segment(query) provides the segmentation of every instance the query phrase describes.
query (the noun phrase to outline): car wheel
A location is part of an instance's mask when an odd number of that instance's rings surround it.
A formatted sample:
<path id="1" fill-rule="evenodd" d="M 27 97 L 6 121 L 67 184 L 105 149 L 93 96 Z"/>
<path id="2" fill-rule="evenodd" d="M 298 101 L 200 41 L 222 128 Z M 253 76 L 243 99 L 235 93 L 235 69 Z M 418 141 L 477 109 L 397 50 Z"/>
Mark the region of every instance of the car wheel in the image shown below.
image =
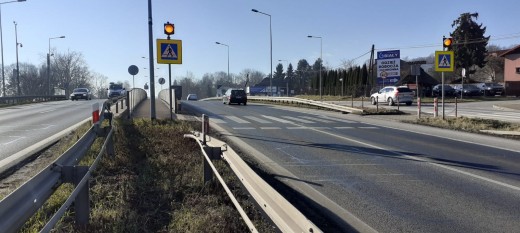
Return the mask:
<path id="1" fill-rule="evenodd" d="M 247 105 L 247 102 L 242 103 L 245 105 L 243 106 Z"/>
<path id="2" fill-rule="evenodd" d="M 375 98 L 373 97 L 372 96 L 371 101 L 372 105 L 376 105 L 377 103 Z"/>
<path id="3" fill-rule="evenodd" d="M 407 107 L 408 106 L 411 106 L 412 104 L 412 102 L 406 102 Z"/>
<path id="4" fill-rule="evenodd" d="M 395 104 L 393 99 L 392 99 L 390 96 L 387 100 L 389 106 L 393 106 Z"/>

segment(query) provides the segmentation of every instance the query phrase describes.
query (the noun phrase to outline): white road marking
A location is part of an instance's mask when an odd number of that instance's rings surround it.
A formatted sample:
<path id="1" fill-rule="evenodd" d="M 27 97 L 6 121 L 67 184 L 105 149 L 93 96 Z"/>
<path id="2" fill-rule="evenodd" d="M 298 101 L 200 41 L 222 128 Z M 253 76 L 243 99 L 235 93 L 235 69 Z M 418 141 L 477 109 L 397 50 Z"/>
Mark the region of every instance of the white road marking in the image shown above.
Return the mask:
<path id="1" fill-rule="evenodd" d="M 265 130 L 279 130 L 282 128 L 280 127 L 260 127 L 260 129 Z"/>
<path id="2" fill-rule="evenodd" d="M 333 127 L 336 129 L 352 129 L 355 127 Z"/>
<path id="3" fill-rule="evenodd" d="M 246 124 L 251 122 L 242 119 L 235 116 L 224 116 L 227 118 L 231 120 L 241 124 Z"/>
<path id="4" fill-rule="evenodd" d="M 232 127 L 233 129 L 238 130 L 254 130 L 257 128 L 251 127 Z"/>
<path id="5" fill-rule="evenodd" d="M 285 127 L 288 129 L 309 129 L 309 127 L 306 127 L 301 126 L 297 127 Z"/>
<path id="6" fill-rule="evenodd" d="M 319 119 L 315 117 L 305 116 L 299 116 L 299 117 L 314 121 L 316 121 L 324 123 L 333 123 L 333 121 L 323 119 Z"/>
<path id="7" fill-rule="evenodd" d="M 378 127 L 369 126 L 367 127 L 359 127 L 357 128 L 364 129 L 378 129 Z"/>
<path id="8" fill-rule="evenodd" d="M 275 121 L 283 123 L 292 124 L 292 122 L 279 118 L 270 116 L 262 115 L 262 117 Z"/>
<path id="9" fill-rule="evenodd" d="M 56 109 L 53 109 L 49 110 L 40 112 L 40 114 L 42 114 L 50 112 L 56 111 Z"/>
<path id="10" fill-rule="evenodd" d="M 216 118 L 210 118 L 210 122 L 217 124 L 223 124 L 228 123 L 224 121 L 224 120 Z"/>
<path id="11" fill-rule="evenodd" d="M 330 120 L 342 122 L 347 123 L 357 123 L 357 122 L 349 120 L 336 118 L 327 116 L 319 116 L 319 117 Z"/>
<path id="12" fill-rule="evenodd" d="M 296 118 L 297 117 L 286 116 L 282 116 L 283 118 L 290 119 L 294 121 L 300 122 L 303 123 L 311 124 L 312 123 L 316 123 L 314 122 L 302 119 Z"/>
<path id="13" fill-rule="evenodd" d="M 384 148 L 357 140 L 345 137 L 328 132 L 317 129 L 310 129 L 312 130 L 338 138 L 353 142 L 370 147 L 381 150 L 391 153 L 413 160 L 426 163 L 435 166 L 458 173 L 472 177 L 478 179 L 508 188 L 518 191 L 520 191 L 520 187 L 519 187 L 502 182 L 474 174 L 461 170 L 444 165 L 432 162 L 425 159 L 407 155 L 402 153 L 389 150 L 387 150 Z"/>
<path id="14" fill-rule="evenodd" d="M 262 119 L 254 116 L 244 116 L 244 117 L 257 122 L 264 124 L 268 124 L 272 123 L 272 122 L 265 120 Z"/>
<path id="15" fill-rule="evenodd" d="M 12 140 L 11 141 L 3 144 L 3 145 L 7 145 L 17 141 L 20 140 L 24 139 L 27 137 L 17 136 L 8 136 L 11 138 L 16 138 Z"/>

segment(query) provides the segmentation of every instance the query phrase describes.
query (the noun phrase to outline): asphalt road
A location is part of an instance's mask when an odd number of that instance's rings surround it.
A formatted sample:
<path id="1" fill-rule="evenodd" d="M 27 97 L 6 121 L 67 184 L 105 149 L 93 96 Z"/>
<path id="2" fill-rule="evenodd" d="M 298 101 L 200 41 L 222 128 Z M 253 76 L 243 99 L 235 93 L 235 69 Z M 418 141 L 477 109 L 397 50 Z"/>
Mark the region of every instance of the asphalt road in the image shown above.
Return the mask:
<path id="1" fill-rule="evenodd" d="M 0 108 L 0 161 L 14 154 L 32 146 L 92 116 L 92 104 L 97 103 L 101 106 L 104 100 L 76 101 L 66 101 L 48 102 Z"/>
<path id="2" fill-rule="evenodd" d="M 394 122 L 379 117 L 367 117 L 312 110 L 250 103 L 246 106 L 224 105 L 218 101 L 199 102 L 183 101 L 183 108 L 209 115 L 213 128 L 219 129 L 243 151 L 256 158 L 260 165 L 269 169 L 282 181 L 333 212 L 343 220 L 365 231 L 390 232 L 517 232 L 520 226 L 520 143 L 504 139 Z"/>

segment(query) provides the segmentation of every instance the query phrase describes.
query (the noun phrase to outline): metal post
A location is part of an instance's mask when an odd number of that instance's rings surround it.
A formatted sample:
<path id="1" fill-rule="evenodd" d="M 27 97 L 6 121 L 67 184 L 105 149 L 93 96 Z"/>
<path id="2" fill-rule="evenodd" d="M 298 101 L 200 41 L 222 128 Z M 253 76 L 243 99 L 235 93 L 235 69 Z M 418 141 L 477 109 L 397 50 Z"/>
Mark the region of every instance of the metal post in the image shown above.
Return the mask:
<path id="1" fill-rule="evenodd" d="M 444 86 L 445 80 L 444 76 L 444 72 L 441 72 L 442 78 L 442 103 L 441 101 L 442 107 L 442 118 L 444 121 L 445 117 L 445 112 L 444 97 L 445 97 Z"/>
<path id="2" fill-rule="evenodd" d="M 14 20 L 15 31 L 16 49 L 16 68 L 17 88 L 17 95 L 20 96 L 21 96 L 20 82 L 19 75 L 20 71 L 19 70 L 18 53 L 18 45 L 23 45 L 20 43 L 18 43 L 17 38 L 17 24 Z"/>
<path id="3" fill-rule="evenodd" d="M 434 117 L 438 117 L 438 98 L 436 98 L 438 97 L 434 98 Z"/>
<path id="4" fill-rule="evenodd" d="M 154 70 L 154 65 L 153 58 L 154 54 L 153 45 L 153 29 L 152 8 L 152 1 L 148 0 L 148 16 L 149 48 L 149 56 L 150 78 L 150 89 L 151 107 L 151 111 L 150 109 L 151 117 L 150 115 L 151 120 L 155 120 L 156 118 L 155 97 L 155 91 Z"/>
<path id="5" fill-rule="evenodd" d="M 204 184 L 209 181 L 213 178 L 213 172 L 209 163 L 206 159 L 207 158 L 203 158 L 203 168 L 204 166 L 203 174 Z M 206 146 L 205 145 L 204 150 L 209 157 L 209 149 L 211 149 L 211 148 Z"/>
<path id="6" fill-rule="evenodd" d="M 170 120 L 173 120 L 172 103 L 173 105 L 172 100 L 172 91 L 171 74 L 171 64 L 168 64 L 169 74 L 169 108 L 170 116 Z"/>
<path id="7" fill-rule="evenodd" d="M 208 116 L 204 114 L 202 116 L 202 144 L 205 145 L 206 143 L 206 134 L 208 133 L 209 129 L 209 116 Z"/>
<path id="8" fill-rule="evenodd" d="M 50 79 L 50 51 L 47 55 L 47 71 L 48 87 L 48 95 L 51 96 L 52 94 L 52 92 L 50 82 L 51 82 Z"/>
<path id="9" fill-rule="evenodd" d="M 2 96 L 4 97 L 6 96 L 5 83 L 4 63 L 3 50 L 3 38 L 2 29 L 1 12 L 1 3 L 0 6 L 0 44 L 1 54 L 1 58 L 2 80 L 2 85 L 3 83 L 2 92 L 3 93 Z"/>
<path id="10" fill-rule="evenodd" d="M 90 211 L 89 202 L 89 181 L 87 181 L 83 187 L 81 187 L 79 192 L 75 200 L 75 216 L 76 224 L 82 226 L 86 226 L 89 222 L 89 215 Z M 75 175 L 74 184 L 77 186 L 85 175 L 89 170 L 89 166 L 75 166 Z"/>
<path id="11" fill-rule="evenodd" d="M 419 119 L 421 116 L 421 98 L 419 97 L 417 97 L 417 113 Z"/>
<path id="12" fill-rule="evenodd" d="M 378 100 L 379 96 L 376 96 L 376 112 L 378 112 L 379 101 Z"/>
<path id="13" fill-rule="evenodd" d="M 458 100 L 457 102 L 457 97 L 455 97 L 455 116 L 457 119 L 457 107 L 458 103 L 457 105 Z"/>

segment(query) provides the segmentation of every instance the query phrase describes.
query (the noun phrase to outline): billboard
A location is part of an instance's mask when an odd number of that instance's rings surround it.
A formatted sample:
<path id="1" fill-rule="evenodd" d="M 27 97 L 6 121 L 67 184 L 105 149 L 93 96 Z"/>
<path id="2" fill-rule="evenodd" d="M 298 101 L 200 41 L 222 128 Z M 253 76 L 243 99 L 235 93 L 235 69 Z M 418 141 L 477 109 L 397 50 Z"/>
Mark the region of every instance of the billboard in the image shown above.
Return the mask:
<path id="1" fill-rule="evenodd" d="M 400 79 L 400 50 L 391 50 L 389 51 L 383 51 L 377 52 L 377 74 L 376 83 L 379 85 L 395 85 Z"/>

